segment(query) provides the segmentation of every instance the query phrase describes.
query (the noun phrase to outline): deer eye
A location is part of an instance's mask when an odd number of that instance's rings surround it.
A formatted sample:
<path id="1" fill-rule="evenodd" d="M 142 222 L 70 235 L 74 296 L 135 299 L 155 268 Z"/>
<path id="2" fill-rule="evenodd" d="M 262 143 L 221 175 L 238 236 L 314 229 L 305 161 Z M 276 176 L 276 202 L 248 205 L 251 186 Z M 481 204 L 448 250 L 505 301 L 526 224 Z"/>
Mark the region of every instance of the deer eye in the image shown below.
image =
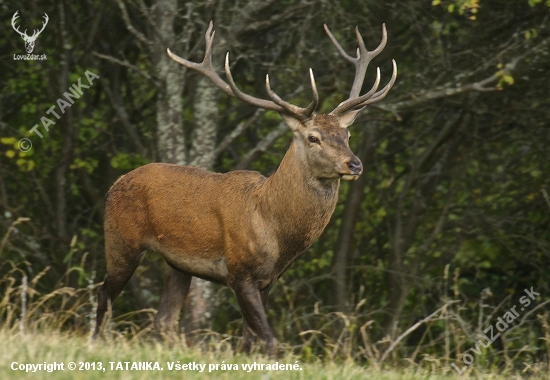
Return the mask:
<path id="1" fill-rule="evenodd" d="M 313 143 L 320 144 L 320 142 L 318 138 L 312 135 L 311 134 L 308 138 L 309 142 Z"/>

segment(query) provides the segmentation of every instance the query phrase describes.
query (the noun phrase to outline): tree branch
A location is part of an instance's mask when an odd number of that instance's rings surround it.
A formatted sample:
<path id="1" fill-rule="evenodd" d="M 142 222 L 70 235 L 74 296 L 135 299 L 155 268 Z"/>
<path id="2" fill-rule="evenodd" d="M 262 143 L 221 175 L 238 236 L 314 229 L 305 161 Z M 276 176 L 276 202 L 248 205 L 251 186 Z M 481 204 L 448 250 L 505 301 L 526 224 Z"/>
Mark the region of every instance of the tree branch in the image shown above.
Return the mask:
<path id="1" fill-rule="evenodd" d="M 257 109 L 253 116 L 246 120 L 239 123 L 237 127 L 223 139 L 223 141 L 213 150 L 207 154 L 207 157 L 200 157 L 200 161 L 213 162 L 231 143 L 247 129 L 257 120 L 265 113 L 265 110 Z M 197 157 L 188 165 L 192 166 L 196 166 L 199 160 L 199 157 Z"/>
<path id="2" fill-rule="evenodd" d="M 153 77 L 147 72 L 130 63 L 126 59 L 122 61 L 114 57 L 94 52 L 93 51 L 93 55 L 111 62 L 131 69 L 146 79 L 150 81 L 158 88 L 160 88 L 160 85 L 157 80 Z"/>
<path id="3" fill-rule="evenodd" d="M 128 13 L 123 1 L 121 0 L 116 0 L 117 3 L 121 11 L 123 19 L 129 32 L 133 34 L 138 40 L 142 42 L 148 46 L 150 46 L 150 42 L 146 37 L 146 36 L 134 28 L 129 17 Z"/>
<path id="4" fill-rule="evenodd" d="M 236 166 L 236 169 L 243 169 L 247 168 L 255 157 L 259 152 L 263 152 L 279 137 L 285 133 L 289 130 L 287 125 L 283 122 L 281 122 L 276 129 L 273 130 L 260 141 L 256 146 L 256 147 L 247 153 Z"/>
<path id="5" fill-rule="evenodd" d="M 133 142 L 139 153 L 141 156 L 145 157 L 147 152 L 142 143 L 137 133 L 134 125 L 130 122 L 130 118 L 125 108 L 119 92 L 119 88 L 115 86 L 116 93 L 114 95 L 109 86 L 109 85 L 105 79 L 101 77 L 100 81 L 102 82 L 104 90 L 112 105 L 120 119 L 123 126 L 131 141 Z"/>
<path id="6" fill-rule="evenodd" d="M 445 312 L 448 306 L 461 301 L 457 300 L 453 300 L 446 303 L 440 308 L 428 316 L 423 319 L 419 321 L 408 329 L 402 334 L 394 341 L 392 343 L 384 353 L 378 361 L 379 364 L 383 362 L 387 357 L 396 347 L 399 343 L 402 340 L 419 327 L 423 324 L 427 322 L 442 319 L 441 317 L 433 318 L 441 311 Z"/>
<path id="7" fill-rule="evenodd" d="M 400 109 L 413 107 L 425 102 L 436 99 L 455 95 L 461 93 L 472 91 L 485 92 L 498 90 L 498 87 L 486 87 L 491 83 L 495 82 L 505 74 L 508 74 L 515 70 L 517 63 L 521 60 L 545 47 L 550 42 L 550 38 L 546 38 L 542 42 L 530 49 L 526 52 L 516 57 L 504 66 L 504 68 L 482 80 L 472 83 L 464 85 L 456 84 L 455 85 L 447 84 L 439 86 L 432 90 L 426 91 L 418 95 L 411 95 L 412 99 L 387 104 L 379 103 L 370 107 L 390 112 L 394 114 L 397 119 L 401 119 L 397 113 Z M 473 76 L 473 71 L 459 76 L 462 78 Z"/>

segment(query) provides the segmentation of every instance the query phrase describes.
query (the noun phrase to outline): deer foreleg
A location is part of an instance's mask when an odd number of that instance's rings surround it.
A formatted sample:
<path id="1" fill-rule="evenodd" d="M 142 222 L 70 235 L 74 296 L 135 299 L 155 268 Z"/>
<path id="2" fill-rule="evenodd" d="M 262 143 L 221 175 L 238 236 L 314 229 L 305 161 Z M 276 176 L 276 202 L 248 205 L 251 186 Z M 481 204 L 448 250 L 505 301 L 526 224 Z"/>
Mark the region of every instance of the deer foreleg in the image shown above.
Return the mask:
<path id="1" fill-rule="evenodd" d="M 271 329 L 267 321 L 262 294 L 252 283 L 243 283 L 236 286 L 232 286 L 237 298 L 243 317 L 244 335 L 243 348 L 249 347 L 252 341 L 253 337 L 249 329 L 250 329 L 261 339 L 266 342 L 267 354 L 273 357 L 275 348 L 275 340 Z M 265 297 L 266 301 L 268 291 L 266 291 Z"/>
<path id="2" fill-rule="evenodd" d="M 251 349 L 251 345 L 256 341 L 256 337 L 253 330 L 247 323 L 245 318 L 243 318 L 243 339 L 242 344 L 240 350 L 244 352 L 249 353 Z M 268 287 L 261 291 L 260 290 L 260 294 L 264 311 L 266 310 L 268 295 L 271 287 Z"/>

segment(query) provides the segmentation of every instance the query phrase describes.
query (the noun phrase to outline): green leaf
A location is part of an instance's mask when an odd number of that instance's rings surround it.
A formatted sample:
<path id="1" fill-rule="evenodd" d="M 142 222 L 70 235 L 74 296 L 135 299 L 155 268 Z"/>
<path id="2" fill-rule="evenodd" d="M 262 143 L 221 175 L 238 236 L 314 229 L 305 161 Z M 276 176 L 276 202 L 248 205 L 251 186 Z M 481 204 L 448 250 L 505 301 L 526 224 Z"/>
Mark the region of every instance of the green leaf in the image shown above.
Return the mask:
<path id="1" fill-rule="evenodd" d="M 385 150 L 389 142 L 389 140 L 388 139 L 384 139 L 379 145 L 376 151 L 379 154 L 383 153 Z"/>
<path id="2" fill-rule="evenodd" d="M 120 152 L 115 156 L 111 158 L 111 165 L 113 168 L 128 171 L 132 170 L 140 166 L 143 166 L 149 162 L 138 154 L 131 154 Z"/>
<path id="3" fill-rule="evenodd" d="M 16 139 L 13 137 L 2 137 L 1 139 L 0 137 L 0 141 L 2 144 L 11 145 L 16 143 Z"/>
<path id="4" fill-rule="evenodd" d="M 30 160 L 26 160 L 26 159 L 21 158 L 17 160 L 16 163 L 19 167 L 20 170 L 23 171 L 27 172 L 32 170 L 35 166 L 34 161 Z"/>
<path id="5" fill-rule="evenodd" d="M 79 159 L 81 158 L 76 158 L 72 164 L 70 165 L 70 169 L 74 169 L 83 168 L 89 173 L 92 173 L 97 165 L 98 165 L 98 160 L 91 158 L 89 158 L 85 160 Z"/>
<path id="6" fill-rule="evenodd" d="M 21 167 L 22 170 L 27 172 L 33 170 L 35 166 L 35 162 L 32 160 L 27 160 L 26 163 L 26 168 Z"/>
<path id="7" fill-rule="evenodd" d="M 535 178 L 539 178 L 542 173 L 542 171 L 537 169 L 530 171 L 530 175 Z"/>
<path id="8" fill-rule="evenodd" d="M 531 28 L 524 32 L 524 36 L 526 40 L 533 39 L 531 38 L 536 38 L 538 35 L 538 33 L 536 29 L 535 28 Z"/>
<path id="9" fill-rule="evenodd" d="M 376 212 L 376 216 L 380 218 L 386 217 L 387 213 L 384 207 L 382 207 Z"/>
<path id="10" fill-rule="evenodd" d="M 510 85 L 514 84 L 514 80 L 512 76 L 508 74 L 504 74 L 506 75 L 503 75 L 502 80 L 508 84 Z"/>

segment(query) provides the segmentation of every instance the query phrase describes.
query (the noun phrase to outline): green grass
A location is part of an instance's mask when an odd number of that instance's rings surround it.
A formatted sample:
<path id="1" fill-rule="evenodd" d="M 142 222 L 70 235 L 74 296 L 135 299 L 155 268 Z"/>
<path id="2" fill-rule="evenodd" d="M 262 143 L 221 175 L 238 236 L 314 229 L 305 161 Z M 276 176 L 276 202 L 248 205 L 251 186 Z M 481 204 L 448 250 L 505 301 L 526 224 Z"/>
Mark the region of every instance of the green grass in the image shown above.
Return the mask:
<path id="1" fill-rule="evenodd" d="M 24 334 L 2 330 L 0 334 L 1 347 L 0 352 L 0 379 L 163 379 L 225 379 L 229 380 L 252 379 L 266 380 L 287 379 L 313 379 L 318 380 L 341 379 L 419 380 L 470 379 L 522 379 L 521 374 L 511 374 L 481 373 L 475 368 L 461 376 L 449 369 L 444 370 L 438 365 L 433 367 L 432 371 L 418 367 L 404 368 L 399 370 L 366 368 L 353 363 L 342 363 L 324 362 L 319 359 L 312 363 L 301 363 L 298 357 L 289 355 L 275 360 L 258 354 L 251 356 L 235 354 L 229 349 L 230 345 L 220 342 L 211 344 L 204 352 L 179 345 L 170 346 L 151 340 L 142 341 L 121 336 L 103 341 L 92 342 L 85 337 L 55 332 L 28 332 Z M 63 363 L 65 370 L 28 372 L 10 369 L 13 362 L 20 364 Z M 254 363 L 268 365 L 275 363 L 297 365 L 299 370 L 275 370 L 257 369 L 249 372 L 243 367 Z M 124 367 L 134 362 L 157 362 L 161 370 L 115 370 L 118 361 Z M 204 365 L 203 373 L 196 370 L 170 370 L 168 363 L 188 364 L 193 363 Z M 96 370 L 78 370 L 82 363 L 95 363 Z M 535 375 L 531 374 L 530 379 L 547 379 L 546 371 L 542 371 Z M 76 364 L 76 369 L 70 371 L 67 367 L 71 361 Z M 222 369 L 222 364 L 231 366 L 232 370 Z M 104 369 L 99 370 L 99 362 Z M 219 369 L 213 369 L 217 363 Z"/>
<path id="2" fill-rule="evenodd" d="M 324 363 L 320 361 L 313 363 L 301 363 L 297 357 L 287 356 L 273 361 L 261 355 L 236 355 L 230 351 L 226 351 L 223 345 L 213 345 L 206 353 L 180 346 L 169 346 L 153 341 L 139 342 L 135 339 L 129 340 L 123 337 L 105 341 L 90 342 L 87 338 L 52 332 L 48 333 L 28 332 L 24 335 L 17 333 L 9 333 L 0 331 L 0 339 L 2 343 L 0 358 L 0 379 L 177 379 L 258 379 L 262 380 L 289 379 L 373 379 L 389 380 L 406 379 L 450 379 L 456 377 L 429 374 L 422 370 L 382 371 L 364 368 L 352 363 L 346 364 Z M 63 363 L 65 370 L 50 372 L 45 371 L 29 372 L 22 370 L 15 371 L 10 368 L 14 361 L 20 364 Z M 162 370 L 112 370 L 110 362 L 158 362 Z M 250 372 L 243 370 L 243 365 L 254 364 L 297 364 L 300 370 L 254 370 Z M 181 364 L 194 363 L 205 365 L 205 370 L 201 373 L 195 370 L 169 370 L 167 362 L 177 362 Z M 94 363 L 101 363 L 105 370 L 78 370 L 80 363 Z M 236 364 L 239 369 L 221 370 L 221 364 L 230 365 L 233 369 Z M 77 370 L 67 370 L 69 361 L 77 364 Z M 209 372 L 210 366 L 220 365 L 218 370 L 213 369 Z"/>

